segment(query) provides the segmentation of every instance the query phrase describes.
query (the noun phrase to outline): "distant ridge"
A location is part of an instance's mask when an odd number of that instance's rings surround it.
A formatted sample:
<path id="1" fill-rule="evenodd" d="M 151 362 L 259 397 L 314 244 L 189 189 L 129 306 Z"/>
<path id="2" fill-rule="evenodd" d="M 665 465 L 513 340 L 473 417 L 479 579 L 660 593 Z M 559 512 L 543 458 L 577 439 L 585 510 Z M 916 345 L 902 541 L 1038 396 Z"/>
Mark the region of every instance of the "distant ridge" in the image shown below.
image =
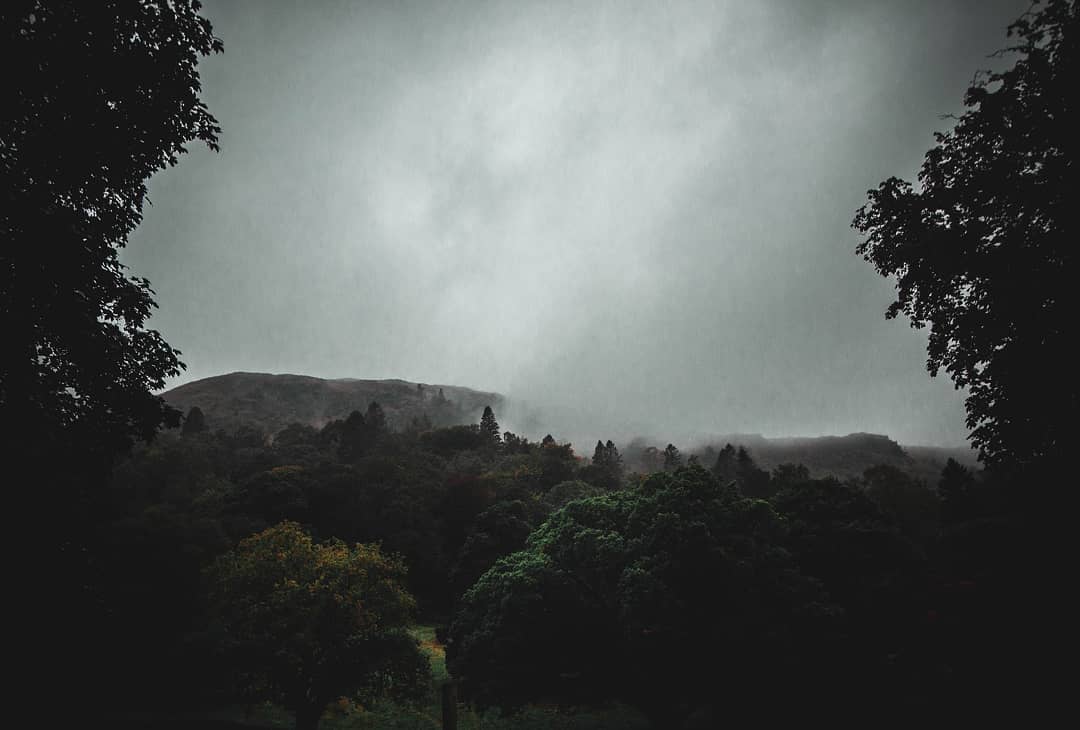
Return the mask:
<path id="1" fill-rule="evenodd" d="M 901 445 L 885 435 L 859 432 L 841 436 L 792 437 L 767 438 L 759 434 L 736 434 L 709 438 L 706 443 L 717 451 L 728 443 L 746 447 L 760 466 L 769 470 L 783 463 L 797 463 L 807 466 L 812 476 L 819 477 L 830 475 L 843 479 L 861 476 L 866 469 L 878 465 L 893 466 L 927 482 L 931 486 L 936 485 L 946 461 L 951 458 L 971 468 L 978 468 L 977 453 L 969 448 L 955 448 Z"/>
<path id="2" fill-rule="evenodd" d="M 193 381 L 164 392 L 162 396 L 168 403 L 186 413 L 195 405 L 203 411 L 209 429 L 233 432 L 242 426 L 253 427 L 270 437 L 293 422 L 319 427 L 332 420 L 345 418 L 354 410 L 365 411 L 372 400 L 380 403 L 392 428 L 403 428 L 414 418 L 426 416 L 436 426 L 479 421 L 484 405 L 490 405 L 497 410 L 505 403 L 502 395 L 453 385 L 418 383 L 397 379 L 368 380 L 353 378 L 326 379 L 302 375 L 235 372 Z M 440 389 L 445 399 L 439 400 Z"/>
<path id="3" fill-rule="evenodd" d="M 500 419 L 512 405 L 503 395 L 453 385 L 420 383 L 396 379 L 320 378 L 302 375 L 235 372 L 190 382 L 162 393 L 166 401 L 186 414 L 195 405 L 203 411 L 209 429 L 232 433 L 243 427 L 255 428 L 269 438 L 293 422 L 319 427 L 334 419 L 345 419 L 353 410 L 365 411 L 372 400 L 380 403 L 392 428 L 400 430 L 414 419 L 426 419 L 436 426 L 479 422 L 484 406 L 491 405 Z M 813 476 L 859 477 L 869 467 L 881 464 L 894 466 L 935 486 L 948 457 L 975 468 L 976 453 L 971 449 L 900 445 L 884 434 L 854 433 L 842 436 L 768 438 L 758 434 L 715 435 L 698 441 L 699 446 L 689 449 L 706 463 L 725 443 L 746 447 L 760 467 L 771 469 L 782 463 L 800 463 L 808 467 Z M 649 444 L 646 439 L 619 444 L 629 458 Z M 580 455 L 588 457 L 588 438 L 578 450 Z M 547 426 L 556 433 L 563 424 L 552 423 Z M 445 400 L 438 399 L 440 388 Z M 706 453 L 706 444 L 714 450 Z"/>

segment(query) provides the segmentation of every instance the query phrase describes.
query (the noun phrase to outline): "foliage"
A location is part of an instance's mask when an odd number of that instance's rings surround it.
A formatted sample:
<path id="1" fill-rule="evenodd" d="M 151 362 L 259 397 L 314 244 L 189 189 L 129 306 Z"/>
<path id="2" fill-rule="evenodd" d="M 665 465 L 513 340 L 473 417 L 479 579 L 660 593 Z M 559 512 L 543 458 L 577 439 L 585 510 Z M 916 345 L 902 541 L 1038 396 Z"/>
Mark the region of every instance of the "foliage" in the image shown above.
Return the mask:
<path id="1" fill-rule="evenodd" d="M 921 545 L 926 545 L 935 535 L 938 527 L 940 506 L 936 493 L 925 484 L 913 478 L 896 468 L 888 465 L 879 465 L 866 470 L 862 481 L 866 494 L 899 528 L 908 538 Z"/>
<path id="2" fill-rule="evenodd" d="M 738 475 L 737 460 L 737 454 L 733 444 L 727 443 L 724 448 L 719 451 L 712 469 L 713 474 L 723 483 L 727 484 L 736 481 Z"/>
<path id="3" fill-rule="evenodd" d="M 326 439 L 337 443 L 338 455 L 343 462 L 355 462 L 371 450 L 378 441 L 385 438 L 388 432 L 385 414 L 380 405 L 374 401 L 369 404 L 365 415 L 355 410 L 343 421 L 330 423 L 324 429 Z"/>
<path id="4" fill-rule="evenodd" d="M 502 442 L 498 423 L 490 406 L 485 406 L 479 425 L 479 431 L 485 445 L 489 448 L 496 448 L 500 446 Z"/>
<path id="5" fill-rule="evenodd" d="M 859 486 L 840 483 L 834 479 L 811 480 L 807 478 L 781 488 L 771 501 L 775 509 L 788 522 L 787 544 L 803 571 L 821 580 L 831 599 L 844 609 L 847 640 L 836 663 L 853 695 L 846 700 L 852 705 L 867 707 L 883 702 L 906 687 L 892 665 L 910 647 L 921 626 L 928 603 L 928 568 L 925 556 Z"/>
<path id="6" fill-rule="evenodd" d="M 742 493 L 751 497 L 767 497 L 773 493 L 775 487 L 771 484 L 769 474 L 757 466 L 747 449 L 740 446 L 735 457 L 735 480 Z"/>
<path id="7" fill-rule="evenodd" d="M 0 328 L 6 337 L 0 364 L 0 403 L 8 419 L 19 422 L 28 443 L 67 438 L 83 447 L 92 444 L 105 455 L 127 450 L 135 439 L 151 439 L 161 424 L 178 425 L 180 415 L 151 393 L 182 368 L 175 350 L 145 324 L 154 305 L 148 281 L 127 275 L 117 253 L 141 219 L 149 176 L 176 163 L 188 143 L 196 139 L 216 150 L 219 128 L 200 98 L 199 59 L 223 49 L 196 1 L 182 0 L 172 3 L 6 2 L 0 16 L 8 58 L 0 123 L 3 251 L 0 255 Z"/>
<path id="8" fill-rule="evenodd" d="M 178 425 L 180 414 L 152 393 L 181 370 L 178 354 L 147 322 L 155 305 L 149 281 L 128 274 L 118 254 L 141 219 L 150 175 L 174 165 L 192 140 L 217 149 L 218 125 L 200 99 L 199 60 L 222 49 L 196 1 L 82 3 L 17 0 L 0 5 L 0 27 L 5 63 L 0 92 L 0 320 L 0 414 L 6 427 L 0 455 L 10 468 L 32 463 L 33 483 L 12 491 L 22 534 L 16 542 L 39 545 L 33 567 L 14 579 L 36 598 L 26 615 L 14 620 L 23 636 L 35 636 L 34 646 L 16 661 L 27 684 L 39 688 L 65 686 L 69 707 L 89 708 L 110 696 L 114 674 L 100 671 L 99 657 L 108 652 L 116 615 L 125 613 L 115 576 L 104 574 L 111 550 L 100 530 L 104 486 L 114 462 L 137 442 L 152 439 L 162 425 Z"/>
<path id="9" fill-rule="evenodd" d="M 810 476 L 809 469 L 805 466 L 801 464 L 783 463 L 774 468 L 770 476 L 773 490 L 778 491 L 783 489 L 797 486 L 811 481 Z"/>
<path id="10" fill-rule="evenodd" d="M 406 570 L 400 560 L 384 556 L 376 546 L 358 544 L 351 547 L 336 539 L 316 544 L 296 523 L 284 522 L 242 541 L 235 549 L 217 559 L 208 571 L 211 609 L 220 627 L 223 654 L 236 671 L 237 683 L 249 696 L 270 698 L 296 713 L 298 728 L 315 727 L 326 705 L 339 696 L 357 693 L 363 697 L 391 695 L 406 697 L 419 692 L 428 680 L 429 666 L 414 639 L 406 633 L 416 602 L 400 586 Z"/>
<path id="11" fill-rule="evenodd" d="M 886 311 L 889 319 L 903 313 L 915 328 L 930 326 L 927 367 L 934 376 L 943 368 L 959 388 L 967 388 L 966 409 L 972 442 L 989 463 L 1026 467 L 1045 459 L 1063 460 L 1069 423 L 1078 405 L 1071 353 L 1072 293 L 1078 230 L 1073 192 L 1078 188 L 1075 160 L 1078 7 L 1073 0 L 1047 0 L 1009 26 L 1013 43 L 1004 51 L 1017 57 L 1011 69 L 978 75 L 963 99 L 967 109 L 950 131 L 938 134 L 918 176 L 918 188 L 893 176 L 868 193 L 869 201 L 858 213 L 852 225 L 867 237 L 856 250 L 884 276 L 897 276 L 897 298 Z"/>
<path id="12" fill-rule="evenodd" d="M 546 489 L 573 478 L 577 469 L 577 461 L 571 443 L 560 444 L 556 442 L 548 435 L 541 443 L 539 451 L 539 487 Z"/>
<path id="13" fill-rule="evenodd" d="M 670 443 L 665 448 L 663 454 L 664 460 L 663 467 L 664 471 L 673 471 L 682 465 L 682 457 L 678 448 Z"/>
<path id="14" fill-rule="evenodd" d="M 190 436 L 204 432 L 206 428 L 205 416 L 200 408 L 193 406 L 183 421 L 181 433 L 185 436 Z"/>
<path id="15" fill-rule="evenodd" d="M 483 444 L 483 438 L 476 425 L 460 425 L 447 428 L 441 428 L 421 434 L 422 442 L 425 448 L 443 456 L 448 457 L 458 452 L 479 449 Z"/>
<path id="16" fill-rule="evenodd" d="M 667 727 L 675 727 L 723 686 L 723 701 L 733 708 L 761 694 L 765 686 L 810 670 L 817 652 L 827 644 L 834 612 L 816 583 L 800 574 L 781 544 L 785 528 L 767 503 L 745 499 L 721 486 L 699 466 L 653 475 L 639 487 L 569 503 L 531 535 L 526 549 L 501 560 L 466 593 L 450 630 L 447 658 L 449 670 L 462 680 L 464 689 L 481 704 L 513 705 L 539 699 L 573 703 L 611 699 L 624 699 Z"/>
<path id="17" fill-rule="evenodd" d="M 582 469 L 581 478 L 586 481 L 606 489 L 618 489 L 622 484 L 624 473 L 624 467 L 622 458 L 615 444 L 610 439 L 605 443 L 598 440 L 594 452 L 591 464 Z"/>
<path id="18" fill-rule="evenodd" d="M 540 499 L 547 512 L 553 512 L 563 507 L 570 502 L 581 499 L 602 495 L 606 490 L 602 487 L 580 480 L 573 480 L 559 483 L 544 493 Z"/>
<path id="19" fill-rule="evenodd" d="M 976 481 L 975 475 L 967 468 L 950 458 L 943 470 L 938 485 L 938 493 L 941 503 L 942 521 L 948 524 L 954 524 L 970 517 L 975 516 L 977 508 Z"/>
<path id="20" fill-rule="evenodd" d="M 534 526 L 525 505 L 520 501 L 500 501 L 480 513 L 473 522 L 471 531 L 458 552 L 458 557 L 451 575 L 451 581 L 456 595 L 462 594 L 500 558 L 523 548 Z"/>

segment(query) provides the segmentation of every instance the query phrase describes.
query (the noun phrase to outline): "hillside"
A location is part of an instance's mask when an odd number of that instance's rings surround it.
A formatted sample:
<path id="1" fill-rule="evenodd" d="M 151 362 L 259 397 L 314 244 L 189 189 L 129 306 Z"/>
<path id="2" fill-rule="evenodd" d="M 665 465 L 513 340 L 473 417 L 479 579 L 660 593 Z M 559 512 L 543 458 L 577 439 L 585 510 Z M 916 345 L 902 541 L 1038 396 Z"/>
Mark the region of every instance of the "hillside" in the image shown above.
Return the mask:
<path id="1" fill-rule="evenodd" d="M 414 418 L 427 417 L 434 426 L 478 422 L 485 405 L 491 405 L 500 417 L 511 404 L 499 393 L 478 391 L 458 386 L 416 383 L 400 380 L 323 379 L 310 376 L 237 372 L 191 382 L 163 393 L 165 400 L 185 413 L 194 405 L 201 409 L 211 430 L 235 431 L 242 426 L 253 427 L 270 436 L 294 421 L 319 427 L 331 420 L 345 418 L 353 410 L 363 411 L 375 400 L 383 407 L 391 428 L 402 429 Z M 710 438 L 705 446 L 691 450 L 708 466 L 715 458 L 715 452 L 727 443 L 746 447 L 760 467 L 770 470 L 781 463 L 803 463 L 815 477 L 830 475 L 845 478 L 860 476 L 867 468 L 881 464 L 892 465 L 934 485 L 948 457 L 972 467 L 976 466 L 975 453 L 967 449 L 951 449 L 923 446 L 902 446 L 885 435 L 857 433 L 843 436 L 768 438 L 758 434 L 734 434 Z M 645 440 L 638 439 L 622 447 L 628 467 L 646 470 L 659 467 Z M 578 450 L 580 456 L 589 456 L 588 444 L 583 441 Z M 663 443 L 654 446 L 662 451 Z"/>
<path id="2" fill-rule="evenodd" d="M 501 395 L 457 386 L 415 383 L 399 380 L 326 379 L 299 375 L 237 372 L 203 379 L 179 386 L 162 394 L 166 401 L 186 414 L 192 406 L 198 406 L 203 412 L 209 429 L 233 432 L 241 426 L 253 427 L 270 436 L 294 422 L 320 427 L 329 421 L 344 418 L 354 410 L 364 411 L 373 400 L 382 405 L 391 428 L 403 428 L 414 418 L 427 417 L 435 426 L 478 421 L 485 405 L 498 409 L 504 401 Z"/>
<path id="3" fill-rule="evenodd" d="M 925 446 L 904 446 L 884 435 L 865 433 L 854 433 L 843 436 L 776 438 L 770 439 L 757 434 L 737 434 L 709 440 L 709 446 L 695 451 L 704 462 L 708 463 L 709 455 L 729 443 L 747 448 L 760 467 L 770 470 L 782 463 L 804 464 L 815 478 L 830 475 L 843 479 L 861 476 L 866 469 L 878 465 L 894 466 L 932 485 L 936 483 L 947 460 L 952 458 L 969 467 L 978 466 L 974 450 Z"/>

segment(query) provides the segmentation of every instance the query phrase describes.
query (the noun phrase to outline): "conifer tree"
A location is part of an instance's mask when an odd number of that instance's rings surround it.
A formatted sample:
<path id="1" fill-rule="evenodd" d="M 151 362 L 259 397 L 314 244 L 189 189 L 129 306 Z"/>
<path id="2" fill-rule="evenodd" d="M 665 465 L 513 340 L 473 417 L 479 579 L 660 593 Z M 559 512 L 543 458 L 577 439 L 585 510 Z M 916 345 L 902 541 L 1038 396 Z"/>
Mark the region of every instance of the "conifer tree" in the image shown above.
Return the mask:
<path id="1" fill-rule="evenodd" d="M 732 482 L 737 478 L 737 457 L 735 449 L 729 442 L 719 453 L 712 469 L 713 473 L 725 484 Z"/>
<path id="2" fill-rule="evenodd" d="M 338 430 L 338 457 L 345 462 L 352 462 L 363 454 L 366 448 L 368 427 L 365 416 L 355 409 L 341 424 Z"/>
<path id="3" fill-rule="evenodd" d="M 481 435 L 486 445 L 492 447 L 498 447 L 502 442 L 499 425 L 490 406 L 485 406 L 479 426 Z"/>

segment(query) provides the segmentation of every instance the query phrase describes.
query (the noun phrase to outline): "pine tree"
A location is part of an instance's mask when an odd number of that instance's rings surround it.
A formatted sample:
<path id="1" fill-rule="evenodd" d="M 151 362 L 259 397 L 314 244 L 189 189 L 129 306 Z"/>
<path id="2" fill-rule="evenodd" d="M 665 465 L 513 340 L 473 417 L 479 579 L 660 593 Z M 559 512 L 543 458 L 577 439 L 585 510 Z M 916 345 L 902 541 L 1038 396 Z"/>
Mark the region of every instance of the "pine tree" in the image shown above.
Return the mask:
<path id="1" fill-rule="evenodd" d="M 607 453 L 604 445 L 602 441 L 598 440 L 594 452 L 592 459 L 592 466 L 605 467 L 607 460 Z"/>
<path id="2" fill-rule="evenodd" d="M 605 482 L 604 486 L 611 489 L 616 489 L 621 486 L 624 472 L 622 458 L 613 442 L 609 439 L 603 447 L 603 454 L 602 463 L 605 474 Z"/>
<path id="3" fill-rule="evenodd" d="M 485 406 L 479 426 L 481 434 L 485 444 L 490 447 L 498 447 L 502 442 L 499 425 L 490 406 Z"/>
<path id="4" fill-rule="evenodd" d="M 713 473 L 725 484 L 729 484 L 736 480 L 738 471 L 737 466 L 737 458 L 735 449 L 729 442 L 719 453 L 712 469 Z"/>
<path id="5" fill-rule="evenodd" d="M 740 446 L 736 456 L 736 480 L 741 491 L 746 496 L 762 498 L 770 496 L 772 490 L 768 472 L 759 468 L 745 447 Z"/>

